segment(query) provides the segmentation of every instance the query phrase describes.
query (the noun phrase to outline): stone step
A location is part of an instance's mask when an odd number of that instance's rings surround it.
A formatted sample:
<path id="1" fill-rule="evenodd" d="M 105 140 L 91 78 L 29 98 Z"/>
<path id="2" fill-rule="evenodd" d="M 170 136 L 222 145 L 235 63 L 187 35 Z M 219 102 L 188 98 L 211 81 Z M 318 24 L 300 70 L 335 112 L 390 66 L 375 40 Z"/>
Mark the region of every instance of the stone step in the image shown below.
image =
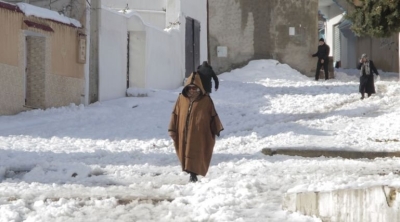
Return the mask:
<path id="1" fill-rule="evenodd" d="M 349 159 L 361 159 L 365 158 L 370 159 L 390 157 L 400 157 L 400 152 L 384 152 L 362 151 L 351 151 L 342 149 L 334 150 L 310 149 L 303 149 L 283 148 L 275 149 L 265 148 L 261 150 L 263 154 L 271 156 L 276 155 L 300 156 L 303 157 L 339 157 Z"/>

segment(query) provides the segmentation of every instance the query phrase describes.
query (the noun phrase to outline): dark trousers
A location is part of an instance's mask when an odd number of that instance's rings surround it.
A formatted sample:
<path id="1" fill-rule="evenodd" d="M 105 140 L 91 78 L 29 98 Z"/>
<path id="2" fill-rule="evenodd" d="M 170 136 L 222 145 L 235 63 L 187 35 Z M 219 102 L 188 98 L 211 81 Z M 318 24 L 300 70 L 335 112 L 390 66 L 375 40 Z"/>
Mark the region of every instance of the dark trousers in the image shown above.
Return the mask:
<path id="1" fill-rule="evenodd" d="M 374 78 L 373 74 L 369 75 L 362 75 L 360 78 L 359 92 L 361 93 L 363 99 L 364 97 L 364 93 L 368 93 L 367 94 L 369 98 L 371 95 L 371 94 L 376 93 L 374 83 Z"/>
<path id="2" fill-rule="evenodd" d="M 321 61 L 319 58 L 317 65 L 316 73 L 315 75 L 315 79 L 318 80 L 319 78 L 321 68 L 323 65 L 325 76 L 325 80 L 329 79 L 328 64 L 329 66 L 329 59 L 324 59 L 324 63 L 321 63 Z"/>

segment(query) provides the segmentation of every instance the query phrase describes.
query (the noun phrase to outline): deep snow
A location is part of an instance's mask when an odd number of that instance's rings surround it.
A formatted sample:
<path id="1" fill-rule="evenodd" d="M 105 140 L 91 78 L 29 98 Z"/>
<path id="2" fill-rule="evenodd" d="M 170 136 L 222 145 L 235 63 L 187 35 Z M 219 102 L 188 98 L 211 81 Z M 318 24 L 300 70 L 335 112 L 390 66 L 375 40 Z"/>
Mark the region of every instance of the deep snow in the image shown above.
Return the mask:
<path id="1" fill-rule="evenodd" d="M 400 119 L 400 103 L 398 73 L 381 73 L 381 80 L 375 83 L 378 93 L 362 101 L 358 92 L 357 70 L 337 70 L 335 79 L 318 82 L 275 60 L 257 60 L 243 68 L 219 75 L 221 89 L 211 94 L 225 129 L 217 140 L 209 173 L 197 183 L 188 183 L 189 176 L 182 172 L 171 141 L 168 137 L 167 128 L 174 103 L 181 88 L 174 90 L 148 90 L 128 89 L 130 97 L 84 106 L 71 105 L 67 107 L 29 111 L 13 116 L 0 116 L 0 221 L 237 221 L 319 221 L 319 219 L 284 211 L 281 206 L 284 193 L 308 190 L 325 190 L 386 184 L 399 187 L 399 176 L 400 162 L 398 158 L 391 158 L 350 160 L 339 158 L 308 158 L 284 156 L 265 156 L 260 151 L 264 148 L 328 149 L 386 151 L 399 151 Z"/>

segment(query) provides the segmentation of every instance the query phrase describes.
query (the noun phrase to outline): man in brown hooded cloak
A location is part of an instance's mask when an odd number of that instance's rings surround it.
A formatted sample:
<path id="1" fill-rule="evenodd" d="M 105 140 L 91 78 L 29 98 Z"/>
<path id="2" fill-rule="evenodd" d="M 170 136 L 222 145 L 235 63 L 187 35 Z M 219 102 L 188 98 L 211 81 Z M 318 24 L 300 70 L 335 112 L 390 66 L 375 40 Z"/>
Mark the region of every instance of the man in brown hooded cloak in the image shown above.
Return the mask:
<path id="1" fill-rule="evenodd" d="M 208 93 L 205 92 L 199 74 L 194 71 L 188 78 L 182 91 L 179 95 L 173 110 L 168 130 L 170 135 L 174 142 L 175 149 L 183 170 L 190 173 L 190 182 L 197 182 L 197 175 L 205 176 L 209 167 L 215 143 L 215 135 L 219 136 L 223 128 L 222 124 L 215 109 L 213 102 Z"/>

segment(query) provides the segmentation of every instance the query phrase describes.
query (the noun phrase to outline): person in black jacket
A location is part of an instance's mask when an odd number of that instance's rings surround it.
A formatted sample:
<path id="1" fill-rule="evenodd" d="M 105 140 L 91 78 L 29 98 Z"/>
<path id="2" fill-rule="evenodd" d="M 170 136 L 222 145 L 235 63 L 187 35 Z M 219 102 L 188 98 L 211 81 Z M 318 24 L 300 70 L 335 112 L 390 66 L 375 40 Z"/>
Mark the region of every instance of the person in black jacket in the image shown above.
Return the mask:
<path id="1" fill-rule="evenodd" d="M 329 63 L 329 58 L 330 48 L 325 42 L 323 38 L 320 38 L 319 41 L 318 51 L 314 54 L 313 53 L 312 57 L 318 57 L 317 67 L 316 71 L 315 80 L 318 80 L 319 78 L 320 70 L 323 65 L 325 76 L 325 80 L 329 79 L 328 67 Z"/>
<path id="2" fill-rule="evenodd" d="M 367 54 L 363 53 L 365 54 L 362 54 L 361 58 L 357 67 L 360 71 L 360 80 L 359 91 L 361 94 L 361 99 L 364 99 L 364 95 L 366 92 L 369 98 L 371 94 L 375 93 L 374 78 L 373 74 L 375 73 L 378 77 L 380 75 L 379 74 L 372 60 L 369 60 Z"/>
<path id="3" fill-rule="evenodd" d="M 207 93 L 211 93 L 212 84 L 211 79 L 211 78 L 214 80 L 215 84 L 215 91 L 217 91 L 219 87 L 219 82 L 218 78 L 212 68 L 208 63 L 209 62 L 205 61 L 201 64 L 203 65 L 198 66 L 197 71 L 200 75 L 201 79 L 204 89 Z"/>

